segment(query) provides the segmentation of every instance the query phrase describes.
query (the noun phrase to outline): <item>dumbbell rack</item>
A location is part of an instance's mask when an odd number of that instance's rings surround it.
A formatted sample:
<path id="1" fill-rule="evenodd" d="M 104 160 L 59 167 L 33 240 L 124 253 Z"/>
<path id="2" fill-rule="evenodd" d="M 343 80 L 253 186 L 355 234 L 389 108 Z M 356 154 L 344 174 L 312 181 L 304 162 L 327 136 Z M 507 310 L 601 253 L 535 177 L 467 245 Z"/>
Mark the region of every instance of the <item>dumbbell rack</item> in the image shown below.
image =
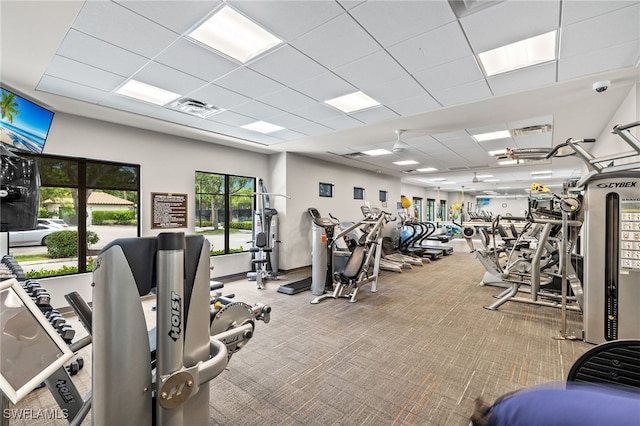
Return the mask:
<path id="1" fill-rule="evenodd" d="M 17 261 L 10 255 L 4 255 L 0 261 L 0 280 L 15 278 L 37 306 L 48 321 L 52 325 L 63 340 L 75 351 L 81 348 L 72 343 L 76 333 L 73 327 L 67 323 L 63 315 L 51 305 L 51 295 L 37 280 L 27 279 L 24 271 Z M 69 419 L 73 419 L 81 409 L 83 403 L 83 399 L 71 382 L 70 377 L 77 374 L 84 367 L 84 359 L 78 356 L 74 361 L 59 370 L 47 379 L 37 389 L 47 386 L 61 408 L 68 410 Z M 63 400 L 58 388 L 61 381 L 66 383 L 77 404 L 69 404 L 68 401 Z M 3 410 L 8 402 L 7 398 L 2 398 Z M 3 419 L 3 425 L 8 424 L 8 419 Z M 69 395 L 65 395 L 68 400 Z"/>

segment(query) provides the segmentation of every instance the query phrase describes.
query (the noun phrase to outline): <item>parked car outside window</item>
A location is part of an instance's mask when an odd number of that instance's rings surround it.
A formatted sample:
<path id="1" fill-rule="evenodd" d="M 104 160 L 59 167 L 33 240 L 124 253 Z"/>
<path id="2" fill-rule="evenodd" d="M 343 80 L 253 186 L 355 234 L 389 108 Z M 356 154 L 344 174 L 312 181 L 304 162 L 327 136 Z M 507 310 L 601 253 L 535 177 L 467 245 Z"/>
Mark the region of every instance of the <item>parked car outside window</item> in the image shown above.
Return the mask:
<path id="1" fill-rule="evenodd" d="M 62 227 L 55 227 L 48 225 L 38 224 L 34 230 L 20 231 L 13 231 L 9 232 L 9 247 L 31 246 L 46 245 L 46 238 L 52 233 L 61 231 Z"/>
<path id="2" fill-rule="evenodd" d="M 38 224 L 47 225 L 56 228 L 68 228 L 68 224 L 62 219 L 48 218 L 38 218 Z"/>

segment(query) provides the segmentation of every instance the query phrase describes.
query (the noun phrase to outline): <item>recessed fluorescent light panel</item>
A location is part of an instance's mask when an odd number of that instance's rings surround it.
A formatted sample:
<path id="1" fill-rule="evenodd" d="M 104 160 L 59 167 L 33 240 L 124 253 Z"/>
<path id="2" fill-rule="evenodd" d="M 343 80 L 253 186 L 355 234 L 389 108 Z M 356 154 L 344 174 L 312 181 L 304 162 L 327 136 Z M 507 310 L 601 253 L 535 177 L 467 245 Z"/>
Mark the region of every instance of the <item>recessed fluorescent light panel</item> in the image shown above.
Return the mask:
<path id="1" fill-rule="evenodd" d="M 403 161 L 399 161 L 393 162 L 393 164 L 400 165 L 409 165 L 418 164 L 420 163 L 414 160 L 401 160 Z"/>
<path id="2" fill-rule="evenodd" d="M 361 152 L 363 153 L 370 156 L 375 156 L 391 154 L 392 152 L 385 149 L 373 149 L 375 150 L 363 151 Z"/>
<path id="3" fill-rule="evenodd" d="M 548 33 L 517 42 L 478 54 L 478 58 L 485 72 L 486 76 L 490 76 L 527 67 L 546 62 L 551 61 L 556 59 L 556 32 L 555 30 Z"/>
<path id="4" fill-rule="evenodd" d="M 163 89 L 134 80 L 128 80 L 125 84 L 115 91 L 115 93 L 125 96 L 162 106 L 180 97 L 180 95 Z"/>
<path id="5" fill-rule="evenodd" d="M 438 170 L 437 168 L 429 167 L 425 168 L 422 168 L 416 169 L 416 171 L 421 172 L 433 172 Z"/>
<path id="6" fill-rule="evenodd" d="M 504 160 L 502 161 L 498 161 L 497 164 L 500 165 L 514 165 L 518 164 L 518 160 Z"/>
<path id="7" fill-rule="evenodd" d="M 494 175 L 487 174 L 485 175 L 479 175 L 475 176 L 479 179 L 490 178 L 494 177 L 492 176 Z"/>
<path id="8" fill-rule="evenodd" d="M 552 174 L 552 171 L 535 171 L 530 173 L 532 177 L 533 176 L 550 175 Z"/>
<path id="9" fill-rule="evenodd" d="M 284 130 L 285 128 L 274 124 L 262 121 L 259 121 L 242 126 L 242 128 L 254 131 L 265 134 L 272 133 L 280 130 Z"/>
<path id="10" fill-rule="evenodd" d="M 381 105 L 376 101 L 367 95 L 360 91 L 353 93 L 335 98 L 326 101 L 324 102 L 339 110 L 346 113 L 350 113 Z"/>
<path id="11" fill-rule="evenodd" d="M 491 178 L 493 179 L 487 179 L 483 181 L 485 182 L 499 182 L 499 179 L 495 178 Z"/>
<path id="12" fill-rule="evenodd" d="M 226 5 L 217 12 L 187 36 L 215 50 L 244 63 L 258 55 L 282 43 L 281 40 L 230 7 Z"/>
<path id="13" fill-rule="evenodd" d="M 486 141 L 502 139 L 511 137 L 511 133 L 507 130 L 501 130 L 503 131 L 498 131 L 480 134 L 472 135 L 473 138 L 478 142 L 482 142 Z"/>
<path id="14" fill-rule="evenodd" d="M 488 154 L 492 156 L 499 156 L 506 155 L 507 152 L 506 149 L 502 149 L 498 150 L 488 151 Z"/>

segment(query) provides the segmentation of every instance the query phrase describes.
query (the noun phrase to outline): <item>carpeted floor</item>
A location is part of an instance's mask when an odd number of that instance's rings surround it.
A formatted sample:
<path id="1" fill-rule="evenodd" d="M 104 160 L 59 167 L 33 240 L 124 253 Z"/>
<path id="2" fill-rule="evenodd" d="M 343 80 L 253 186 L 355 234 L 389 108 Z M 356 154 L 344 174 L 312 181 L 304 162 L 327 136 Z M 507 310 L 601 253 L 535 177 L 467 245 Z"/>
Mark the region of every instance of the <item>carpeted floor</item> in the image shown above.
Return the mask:
<path id="1" fill-rule="evenodd" d="M 563 380 L 573 362 L 592 345 L 579 341 L 557 339 L 561 325 L 559 309 L 509 302 L 496 311 L 483 310 L 502 289 L 478 285 L 485 271 L 461 239 L 453 242 L 455 254 L 402 273 L 381 272 L 377 293 L 371 293 L 367 284 L 360 290 L 357 303 L 328 299 L 317 305 L 309 304 L 313 297 L 309 291 L 293 295 L 277 293 L 278 285 L 310 276 L 308 270 L 285 274 L 277 281 L 267 281 L 265 290 L 257 290 L 255 283 L 243 279 L 225 283 L 224 293 L 235 293 L 237 299 L 250 304 L 263 301 L 272 307 L 271 323 L 258 323 L 253 340 L 232 358 L 226 371 L 211 382 L 210 424 L 235 426 L 251 424 L 276 425 L 468 425 L 473 401 L 479 395 L 490 401 L 505 393 L 532 385 Z M 32 392 L 18 407 L 35 409 L 55 406 L 46 388 Z M 568 312 L 568 329 L 579 336 L 581 332 L 581 315 Z M 80 388 L 90 387 L 90 366 L 73 378 Z M 46 420 L 42 425 L 67 424 L 62 420 Z M 12 420 L 11 424 L 39 424 L 34 421 Z"/>

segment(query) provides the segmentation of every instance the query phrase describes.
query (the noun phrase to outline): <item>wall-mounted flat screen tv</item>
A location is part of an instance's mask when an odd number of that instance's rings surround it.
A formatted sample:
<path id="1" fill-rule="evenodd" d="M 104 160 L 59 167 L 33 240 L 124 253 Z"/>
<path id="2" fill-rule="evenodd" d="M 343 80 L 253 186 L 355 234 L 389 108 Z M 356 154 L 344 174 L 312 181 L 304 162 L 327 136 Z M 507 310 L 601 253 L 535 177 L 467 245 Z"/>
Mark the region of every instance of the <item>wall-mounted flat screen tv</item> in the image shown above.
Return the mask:
<path id="1" fill-rule="evenodd" d="M 0 141 L 16 150 L 39 154 L 43 151 L 45 143 L 53 118 L 54 113 L 45 108 L 30 101 L 4 88 L 0 88 Z"/>

